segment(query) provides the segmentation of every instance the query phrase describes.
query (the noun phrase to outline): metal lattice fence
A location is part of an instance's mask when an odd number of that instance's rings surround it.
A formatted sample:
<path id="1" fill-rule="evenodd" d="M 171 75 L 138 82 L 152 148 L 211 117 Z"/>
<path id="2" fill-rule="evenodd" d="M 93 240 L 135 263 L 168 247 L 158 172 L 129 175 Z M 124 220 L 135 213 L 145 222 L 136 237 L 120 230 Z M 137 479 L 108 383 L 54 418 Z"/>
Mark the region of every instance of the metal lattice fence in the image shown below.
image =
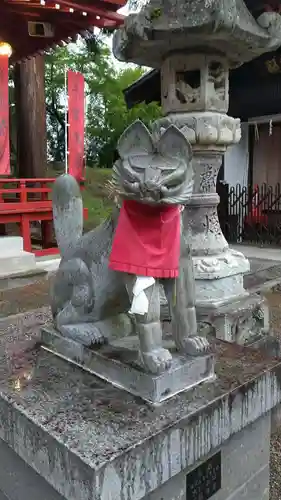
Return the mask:
<path id="1" fill-rule="evenodd" d="M 218 193 L 220 196 L 220 202 L 218 210 L 219 217 L 222 230 L 226 238 L 229 243 L 261 243 L 281 246 L 281 186 L 279 183 L 274 186 L 270 186 L 266 184 L 256 185 L 253 187 L 243 186 L 239 184 L 230 187 L 226 184 L 219 183 L 218 188 Z"/>

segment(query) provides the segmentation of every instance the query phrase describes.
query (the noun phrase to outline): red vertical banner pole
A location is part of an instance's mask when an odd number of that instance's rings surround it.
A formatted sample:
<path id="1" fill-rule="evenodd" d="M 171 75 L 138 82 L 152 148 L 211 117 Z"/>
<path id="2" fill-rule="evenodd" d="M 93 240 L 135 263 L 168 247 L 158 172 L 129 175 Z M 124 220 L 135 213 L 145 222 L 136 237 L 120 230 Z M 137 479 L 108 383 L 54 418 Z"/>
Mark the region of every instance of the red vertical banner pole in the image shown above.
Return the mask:
<path id="1" fill-rule="evenodd" d="M 68 71 L 68 173 L 73 176 L 79 181 L 84 177 L 84 167 L 85 163 L 84 158 L 84 138 L 85 116 L 85 84 L 83 74 L 76 72 Z"/>
<path id="2" fill-rule="evenodd" d="M 10 175 L 10 146 L 9 123 L 9 59 L 8 55 L 0 55 L 0 175 Z"/>

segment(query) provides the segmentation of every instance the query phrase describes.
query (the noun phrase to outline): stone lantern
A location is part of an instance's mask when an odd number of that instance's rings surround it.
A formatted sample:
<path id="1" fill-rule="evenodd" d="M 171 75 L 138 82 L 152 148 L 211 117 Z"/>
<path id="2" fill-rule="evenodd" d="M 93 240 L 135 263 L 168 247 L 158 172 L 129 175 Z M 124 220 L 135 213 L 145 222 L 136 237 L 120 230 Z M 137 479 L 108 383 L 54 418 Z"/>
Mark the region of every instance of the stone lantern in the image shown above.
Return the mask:
<path id="1" fill-rule="evenodd" d="M 153 124 L 153 133 L 160 136 L 169 125 L 174 124 L 183 132 L 193 147 L 193 167 L 195 179 L 194 192 L 184 212 L 183 219 L 184 231 L 190 234 L 196 283 L 196 303 L 199 320 L 213 324 L 218 338 L 241 343 L 252 342 L 254 338 L 266 329 L 266 308 L 261 298 L 254 294 L 250 295 L 243 287 L 243 276 L 249 269 L 249 262 L 242 253 L 230 249 L 221 231 L 217 213 L 219 198 L 216 192 L 216 180 L 227 147 L 239 142 L 241 137 L 240 120 L 227 115 L 229 100 L 229 70 L 266 52 L 276 49 L 281 43 L 280 14 L 263 13 L 256 21 L 242 0 L 151 0 L 136 14 L 128 16 L 123 27 L 115 33 L 113 47 L 115 57 L 120 60 L 161 69 L 161 100 L 164 116 Z"/>

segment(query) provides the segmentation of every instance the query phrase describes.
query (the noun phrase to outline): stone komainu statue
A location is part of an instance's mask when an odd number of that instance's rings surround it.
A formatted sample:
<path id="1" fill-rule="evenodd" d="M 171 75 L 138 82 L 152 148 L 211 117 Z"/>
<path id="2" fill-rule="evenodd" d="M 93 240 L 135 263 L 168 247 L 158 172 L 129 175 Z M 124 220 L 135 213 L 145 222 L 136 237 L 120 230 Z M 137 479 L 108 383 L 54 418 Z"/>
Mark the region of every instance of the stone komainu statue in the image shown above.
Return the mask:
<path id="1" fill-rule="evenodd" d="M 123 336 L 138 333 L 140 344 L 140 358 L 147 372 L 159 373 L 169 368 L 171 361 L 171 353 L 162 347 L 162 327 L 160 319 L 160 289 L 164 288 L 172 319 L 172 332 L 177 349 L 184 353 L 194 355 L 204 353 L 208 347 L 207 339 L 198 337 L 194 299 L 194 280 L 190 246 L 185 233 L 181 228 L 181 208 L 191 195 L 193 186 L 192 156 L 191 147 L 182 133 L 172 125 L 155 141 L 144 125 L 138 120 L 126 130 L 119 140 L 118 151 L 120 158 L 114 165 L 110 189 L 121 203 L 121 209 L 116 208 L 110 217 L 95 229 L 83 235 L 83 207 L 79 186 L 71 175 L 63 175 L 56 180 L 53 191 L 53 206 L 56 237 L 62 258 L 51 292 L 51 304 L 55 326 L 61 334 L 88 346 L 105 342 L 117 333 Z"/>

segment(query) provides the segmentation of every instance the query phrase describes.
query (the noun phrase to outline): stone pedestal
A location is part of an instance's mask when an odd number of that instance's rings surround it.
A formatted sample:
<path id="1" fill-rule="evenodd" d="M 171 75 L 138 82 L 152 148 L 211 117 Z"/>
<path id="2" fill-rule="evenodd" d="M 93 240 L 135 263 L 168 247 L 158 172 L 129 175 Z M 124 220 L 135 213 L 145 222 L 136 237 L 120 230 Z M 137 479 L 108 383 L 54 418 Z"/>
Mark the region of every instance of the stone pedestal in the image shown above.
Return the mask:
<path id="1" fill-rule="evenodd" d="M 185 356 L 176 351 L 174 341 L 166 338 L 163 344 L 163 348 L 168 348 L 172 356 L 172 362 L 170 368 L 162 373 L 154 375 L 146 372 L 139 358 L 139 340 L 137 336 L 129 336 L 125 338 L 112 340 L 106 345 L 89 348 L 74 340 L 62 336 L 50 326 L 42 328 L 42 343 L 44 348 L 61 358 L 65 359 L 99 377 L 141 398 L 149 403 L 156 405 L 171 398 L 180 392 L 190 390 L 198 385 L 215 380 L 214 368 L 215 364 L 214 355 L 210 353 L 200 356 Z M 79 325 L 80 330 L 83 325 Z"/>
<path id="2" fill-rule="evenodd" d="M 33 498 L 77 500 L 155 500 L 161 498 L 165 500 L 183 500 L 187 498 L 199 498 L 200 493 L 213 500 L 269 500 L 269 446 L 271 430 L 271 412 L 281 400 L 280 376 L 281 370 L 280 360 L 265 359 L 264 354 L 234 345 L 215 341 L 214 348 L 218 357 L 216 382 L 199 386 L 191 392 L 184 392 L 155 409 L 129 394 L 58 358 L 38 347 L 37 337 L 30 324 L 26 325 L 23 318 L 5 334 L 0 337 L 1 354 L 0 407 L 0 455 L 3 459 L 0 475 L 0 492 L 12 500 Z"/>

